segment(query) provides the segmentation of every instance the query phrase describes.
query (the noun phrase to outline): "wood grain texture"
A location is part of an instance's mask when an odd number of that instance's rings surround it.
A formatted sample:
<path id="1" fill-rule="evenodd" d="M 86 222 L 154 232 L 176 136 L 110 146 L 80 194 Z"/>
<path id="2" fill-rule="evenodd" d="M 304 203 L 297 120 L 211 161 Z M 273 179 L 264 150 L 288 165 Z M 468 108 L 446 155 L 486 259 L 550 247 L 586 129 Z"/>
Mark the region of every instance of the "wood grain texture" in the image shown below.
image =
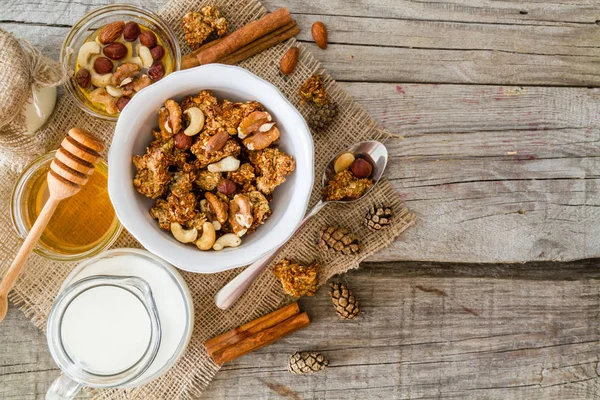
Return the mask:
<path id="1" fill-rule="evenodd" d="M 226 365 L 202 397 L 208 399 L 281 399 L 276 392 L 288 391 L 287 398 L 313 399 L 417 399 L 432 398 L 487 399 L 523 398 L 530 399 L 594 399 L 600 389 L 599 351 L 600 347 L 600 259 L 563 264 L 539 263 L 487 266 L 429 263 L 386 263 L 366 264 L 342 277 L 360 301 L 361 313 L 355 321 L 342 321 L 337 316 L 324 287 L 314 297 L 301 299 L 301 309 L 308 312 L 312 321 L 310 326 L 278 342 Z M 57 372 L 46 349 L 45 337 L 14 306 L 0 329 L 0 399 L 40 399 Z M 320 350 L 330 361 L 330 366 L 325 372 L 309 376 L 293 376 L 285 370 L 288 357 L 296 350 Z"/>
<path id="2" fill-rule="evenodd" d="M 312 1 L 292 2 L 276 0 L 264 3 L 268 9 L 288 6 L 302 29 L 300 38 L 318 57 L 331 74 L 339 80 L 381 82 L 466 83 L 489 84 L 581 86 L 600 86 L 600 73 L 596 67 L 600 60 L 600 36 L 594 18 L 599 17 L 600 4 L 591 2 L 575 5 L 566 5 L 555 2 L 532 3 L 506 2 L 501 6 L 494 2 L 472 0 L 459 3 L 392 1 L 386 0 L 355 2 L 350 3 L 340 0 L 329 2 Z M 6 9 L 0 21 L 5 29 L 11 30 L 11 25 L 27 23 L 32 43 L 43 42 L 38 29 L 32 30 L 32 26 L 45 26 L 43 35 L 57 36 L 60 44 L 68 28 L 93 7 L 96 2 L 41 0 L 33 10 L 30 3 L 19 0 L 10 0 L 11 6 Z M 330 45 L 325 52 L 312 43 L 309 26 L 317 20 L 322 20 L 328 28 Z M 157 8 L 161 0 L 143 4 L 150 8 Z"/>

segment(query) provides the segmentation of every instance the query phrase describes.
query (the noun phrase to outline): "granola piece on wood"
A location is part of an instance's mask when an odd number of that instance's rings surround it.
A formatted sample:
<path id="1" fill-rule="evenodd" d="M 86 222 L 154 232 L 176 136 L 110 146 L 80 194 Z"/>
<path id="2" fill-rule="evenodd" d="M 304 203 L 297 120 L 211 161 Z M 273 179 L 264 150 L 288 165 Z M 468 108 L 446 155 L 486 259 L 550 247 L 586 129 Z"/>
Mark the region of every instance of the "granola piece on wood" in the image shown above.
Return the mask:
<path id="1" fill-rule="evenodd" d="M 286 259 L 283 259 L 274 266 L 272 270 L 275 276 L 281 281 L 284 291 L 291 296 L 296 297 L 300 297 L 305 295 L 312 296 L 316 293 L 317 285 L 318 263 L 314 262 L 308 266 L 304 266 Z"/>

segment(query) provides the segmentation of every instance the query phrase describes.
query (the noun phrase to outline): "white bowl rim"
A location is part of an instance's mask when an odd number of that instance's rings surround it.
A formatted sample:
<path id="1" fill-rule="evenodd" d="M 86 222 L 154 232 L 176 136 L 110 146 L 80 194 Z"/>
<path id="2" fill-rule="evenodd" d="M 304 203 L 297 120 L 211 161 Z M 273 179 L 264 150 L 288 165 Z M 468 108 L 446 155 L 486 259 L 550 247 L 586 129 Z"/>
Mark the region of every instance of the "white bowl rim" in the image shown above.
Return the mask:
<path id="1" fill-rule="evenodd" d="M 214 63 L 180 71 L 173 72 L 154 84 L 143 89 L 140 93 L 145 93 L 145 96 L 138 95 L 132 97 L 126 108 L 122 111 L 116 125 L 108 156 L 109 175 L 108 184 L 109 195 L 118 218 L 127 231 L 149 251 L 153 254 L 162 258 L 176 267 L 190 272 L 211 274 L 248 265 L 252 263 L 286 243 L 292 236 L 302 221 L 308 207 L 314 183 L 314 140 L 304 118 L 292 103 L 273 84 L 243 68 L 236 66 Z M 304 130 L 308 133 L 305 145 L 306 160 L 310 170 L 309 176 L 296 183 L 300 190 L 295 191 L 299 199 L 302 211 L 294 215 L 288 221 L 291 228 L 288 234 L 275 240 L 268 246 L 262 249 L 255 245 L 244 249 L 244 261 L 235 261 L 236 257 L 234 252 L 226 252 L 227 249 L 219 252 L 212 251 L 204 252 L 197 251 L 201 258 L 208 257 L 199 269 L 197 260 L 191 262 L 178 256 L 177 252 L 169 252 L 170 247 L 161 246 L 161 242 L 151 238 L 154 232 L 132 229 L 135 222 L 127 217 L 127 211 L 130 207 L 120 188 L 122 181 L 115 178 L 111 171 L 116 170 L 113 165 L 116 161 L 113 156 L 115 149 L 126 138 L 125 134 L 118 135 L 119 129 L 125 122 L 126 118 L 120 118 L 134 112 L 136 108 L 143 107 L 143 98 L 154 92 L 159 92 L 161 87 L 168 85 L 170 81 L 197 74 L 201 71 L 212 71 L 215 73 L 226 69 L 230 73 L 245 75 L 245 79 L 255 80 L 271 93 L 270 95 L 279 99 L 289 108 L 291 112 L 296 114 Z"/>

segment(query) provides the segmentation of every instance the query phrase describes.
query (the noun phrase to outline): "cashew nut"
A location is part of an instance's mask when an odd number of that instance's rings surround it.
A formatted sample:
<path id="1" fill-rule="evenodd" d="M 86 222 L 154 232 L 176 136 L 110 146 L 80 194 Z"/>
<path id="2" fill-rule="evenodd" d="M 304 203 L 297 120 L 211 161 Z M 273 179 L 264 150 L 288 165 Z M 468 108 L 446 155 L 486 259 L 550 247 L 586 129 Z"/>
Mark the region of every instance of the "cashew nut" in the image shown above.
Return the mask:
<path id="1" fill-rule="evenodd" d="M 211 249 L 215 243 L 216 238 L 216 234 L 215 230 L 213 226 L 210 222 L 204 222 L 202 226 L 203 231 L 201 236 L 195 243 L 198 249 L 205 251 Z"/>
<path id="2" fill-rule="evenodd" d="M 89 70 L 92 69 L 90 65 L 90 57 L 95 54 L 99 54 L 101 50 L 101 46 L 95 42 L 87 42 L 82 45 L 79 50 L 77 58 L 77 62 L 80 68 L 85 68 Z"/>
<path id="3" fill-rule="evenodd" d="M 235 171 L 239 168 L 240 164 L 239 160 L 232 156 L 229 156 L 224 158 L 218 162 L 211 164 L 207 166 L 208 171 L 213 172 L 231 172 Z"/>
<path id="4" fill-rule="evenodd" d="M 205 120 L 204 114 L 199 108 L 195 107 L 187 108 L 183 113 L 189 117 L 190 121 L 188 127 L 184 130 L 184 134 L 188 136 L 193 136 L 197 134 L 201 131 L 204 126 Z"/>
<path id="5" fill-rule="evenodd" d="M 100 104 L 104 106 L 107 113 L 110 114 L 115 114 L 119 112 L 118 108 L 116 106 L 117 99 L 108 94 L 107 89 L 100 87 L 90 92 L 90 99 L 92 102 Z"/>
<path id="6" fill-rule="evenodd" d="M 259 131 L 250 137 L 243 140 L 243 144 L 245 145 L 248 150 L 261 150 L 266 148 L 274 142 L 279 139 L 280 133 L 276 126 L 272 126 L 270 130 L 263 132 Z"/>
<path id="7" fill-rule="evenodd" d="M 172 222 L 170 226 L 173 235 L 179 242 L 184 243 L 189 243 L 193 242 L 197 239 L 198 233 L 197 229 L 193 228 L 188 230 L 184 230 L 180 223 Z"/>
<path id="8" fill-rule="evenodd" d="M 110 73 L 102 75 L 101 75 L 95 72 L 93 68 L 90 71 L 91 77 L 91 81 L 93 85 L 99 88 L 103 88 L 107 86 L 111 83 L 112 75 L 114 74 Z"/>
<path id="9" fill-rule="evenodd" d="M 228 216 L 228 208 L 227 204 L 223 202 L 212 193 L 210 192 L 206 192 L 205 197 L 208 202 L 211 211 L 215 216 L 216 220 L 223 225 L 227 220 Z"/>
<path id="10" fill-rule="evenodd" d="M 138 55 L 140 58 L 142 62 L 143 68 L 147 68 L 151 67 L 154 61 L 153 59 L 149 48 L 145 46 L 140 46 L 138 50 Z"/>
<path id="11" fill-rule="evenodd" d="M 168 111 L 168 119 L 169 123 L 172 133 L 176 134 L 180 131 L 181 127 L 182 112 L 180 106 L 176 101 L 170 99 L 165 102 L 165 106 Z"/>
<path id="12" fill-rule="evenodd" d="M 239 237 L 232 233 L 229 233 L 222 236 L 218 239 L 217 239 L 212 248 L 216 251 L 219 251 L 226 247 L 236 247 L 240 245 L 242 241 Z"/>
<path id="13" fill-rule="evenodd" d="M 119 98 L 123 96 L 123 91 L 122 89 L 111 85 L 107 85 L 106 88 L 106 92 L 107 90 L 108 94 L 114 97 Z"/>

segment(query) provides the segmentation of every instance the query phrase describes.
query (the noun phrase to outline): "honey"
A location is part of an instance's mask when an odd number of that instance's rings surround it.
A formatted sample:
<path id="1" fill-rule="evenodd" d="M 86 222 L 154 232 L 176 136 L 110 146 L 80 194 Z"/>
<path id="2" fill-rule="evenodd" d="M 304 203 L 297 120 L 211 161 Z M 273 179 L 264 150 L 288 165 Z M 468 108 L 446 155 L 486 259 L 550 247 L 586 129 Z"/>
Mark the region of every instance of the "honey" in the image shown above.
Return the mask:
<path id="1" fill-rule="evenodd" d="M 88 181 L 77 194 L 60 202 L 36 246 L 36 252 L 45 256 L 59 260 L 69 260 L 81 258 L 94 254 L 112 244 L 120 231 L 121 227 L 111 203 L 108 193 L 108 172 L 106 164 L 101 161 L 96 167 L 94 173 L 90 176 Z M 49 197 L 47 182 L 46 178 L 50 163 L 54 156 L 53 152 L 39 159 L 27 169 L 19 180 L 13 194 L 13 222 L 20 236 L 24 237 L 31 228 Z"/>
<path id="2" fill-rule="evenodd" d="M 116 216 L 108 195 L 108 182 L 106 169 L 96 166 L 96 171 L 90 176 L 89 180 L 76 195 L 61 201 L 40 239 L 40 244 L 54 251 L 61 253 L 78 253 L 87 251 L 97 246 L 111 229 L 116 222 Z M 27 200 L 30 222 L 31 226 L 40 213 L 49 196 L 46 175 L 46 171 L 42 171 L 32 178 L 32 184 Z"/>

